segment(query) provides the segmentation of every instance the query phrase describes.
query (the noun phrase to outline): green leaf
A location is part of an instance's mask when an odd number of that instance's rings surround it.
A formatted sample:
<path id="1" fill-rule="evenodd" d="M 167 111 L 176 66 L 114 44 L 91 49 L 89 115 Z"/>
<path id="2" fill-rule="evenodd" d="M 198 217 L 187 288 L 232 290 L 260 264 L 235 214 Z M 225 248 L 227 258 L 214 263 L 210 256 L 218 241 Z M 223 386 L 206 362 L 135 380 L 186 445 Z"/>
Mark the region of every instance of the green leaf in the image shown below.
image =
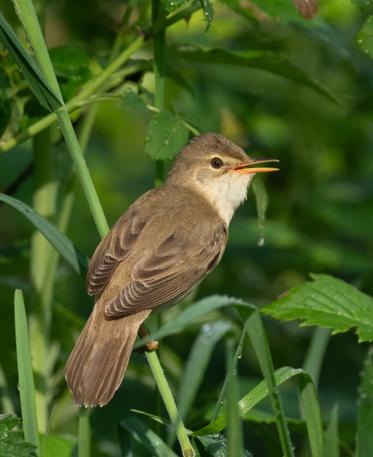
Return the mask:
<path id="1" fill-rule="evenodd" d="M 53 67 L 57 76 L 62 76 L 68 78 L 78 79 L 80 81 L 86 81 L 91 77 L 90 62 L 88 55 L 80 49 L 74 46 L 68 45 L 70 46 L 56 47 L 51 49 L 49 53 L 53 64 Z"/>
<path id="2" fill-rule="evenodd" d="M 136 91 L 131 86 L 127 85 L 121 95 L 121 106 L 126 110 L 133 116 L 135 114 L 141 116 L 147 115 L 149 111 L 144 101 Z"/>
<path id="3" fill-rule="evenodd" d="M 332 329 L 334 334 L 344 332 L 355 327 L 360 342 L 373 341 L 373 298 L 365 294 L 354 287 L 339 279 L 326 275 L 318 275 L 314 274 L 310 276 L 313 280 L 293 289 L 286 296 L 261 309 L 264 313 L 281 320 L 288 320 L 301 319 L 304 325 L 315 325 Z"/>
<path id="4" fill-rule="evenodd" d="M 157 160 L 168 160 L 174 158 L 180 151 L 188 140 L 188 131 L 181 118 L 165 110 L 161 110 L 160 112 L 154 114 L 147 130 L 145 141 L 145 149 L 151 158 Z"/>
<path id="5" fill-rule="evenodd" d="M 339 452 L 339 445 L 338 422 L 338 405 L 334 405 L 332 409 L 327 430 L 326 431 L 325 438 L 324 451 L 324 455 L 328 457 L 339 457 L 340 453 Z M 371 427 L 371 422 L 370 425 Z"/>
<path id="6" fill-rule="evenodd" d="M 254 193 L 256 202 L 257 213 L 259 228 L 259 233 L 260 237 L 257 245 L 264 245 L 264 230 L 266 218 L 266 214 L 268 206 L 268 195 L 262 179 L 256 176 L 252 183 L 252 189 Z"/>
<path id="7" fill-rule="evenodd" d="M 373 347 L 369 347 L 363 369 L 360 387 L 359 391 L 358 412 L 357 439 L 357 457 L 371 457 L 373 454 L 373 435 L 372 431 L 373 417 Z"/>
<path id="8" fill-rule="evenodd" d="M 162 4 L 167 13 L 173 12 L 174 11 L 188 2 L 190 0 L 162 0 Z"/>
<path id="9" fill-rule="evenodd" d="M 204 18 L 207 23 L 206 31 L 209 29 L 213 20 L 214 14 L 213 6 L 209 0 L 199 0 L 203 11 Z"/>
<path id="10" fill-rule="evenodd" d="M 282 450 L 284 456 L 293 456 L 294 452 L 293 445 L 292 445 L 283 407 L 280 396 L 276 387 L 274 368 L 268 341 L 265 333 L 262 320 L 259 312 L 256 310 L 251 313 L 246 322 L 245 326 L 265 380 L 268 386 L 269 396 L 273 412 L 277 419 L 276 424 L 281 444 Z M 243 315 L 245 310 L 242 311 Z"/>
<path id="11" fill-rule="evenodd" d="M 27 321 L 23 295 L 21 290 L 16 290 L 14 298 L 15 326 L 15 332 L 18 374 L 18 379 L 23 427 L 25 440 L 31 443 L 37 448 L 39 445 L 38 428 L 36 410 L 35 390 L 30 346 Z"/>
<path id="12" fill-rule="evenodd" d="M 238 360 L 242 356 L 242 352 L 245 338 L 247 330 L 247 321 L 243 327 L 242 332 L 233 357 L 231 363 L 231 370 L 237 370 Z M 224 403 L 224 399 L 226 396 L 225 392 L 229 381 L 230 372 L 228 371 L 227 373 L 217 401 L 211 417 L 211 421 L 216 419 Z"/>
<path id="13" fill-rule="evenodd" d="M 30 221 L 45 237 L 59 253 L 72 267 L 76 271 L 81 275 L 85 274 L 88 267 L 88 261 L 86 257 L 77 250 L 73 244 L 65 235 L 58 231 L 56 227 L 27 205 L 21 201 L 10 196 L 0 193 L 0 200 L 6 203 L 16 209 L 29 219 Z"/>
<path id="14" fill-rule="evenodd" d="M 297 382 L 301 395 L 301 401 L 304 411 L 311 409 L 312 413 L 305 414 L 307 428 L 313 457 L 322 455 L 322 426 L 318 400 L 311 377 L 302 369 L 296 369 L 289 367 L 283 367 L 275 371 L 274 375 L 276 389 L 287 381 L 294 378 Z M 241 417 L 245 417 L 255 406 L 268 396 L 269 392 L 266 381 L 262 381 L 238 402 L 239 409 Z M 206 426 L 194 432 L 193 436 L 201 436 L 213 434 L 221 432 L 226 426 L 227 422 L 226 414 L 222 413 L 216 419 Z M 314 389 L 310 389 L 305 395 L 305 386 L 312 385 Z M 314 423 L 311 423 L 311 417 L 313 417 Z M 319 411 L 315 416 L 314 411 Z"/>
<path id="15" fill-rule="evenodd" d="M 35 457 L 36 455 L 35 451 L 36 447 L 28 442 L 24 441 L 23 432 L 12 430 L 21 423 L 20 421 L 16 416 L 8 414 L 0 414 L 0 457 Z"/>
<path id="16" fill-rule="evenodd" d="M 71 457 L 73 450 L 76 445 L 76 440 L 63 436 L 56 435 L 52 434 L 47 434 L 43 439 L 41 445 L 41 453 L 42 457 Z"/>
<path id="17" fill-rule="evenodd" d="M 263 70 L 288 79 L 313 89 L 320 93 L 331 101 L 340 105 L 340 100 L 324 85 L 312 76 L 308 74 L 299 66 L 289 58 L 278 53 L 269 51 L 256 51 L 236 52 L 228 51 L 224 49 L 204 49 L 196 46 L 188 45 L 177 47 L 177 51 L 170 60 L 174 62 L 181 60 L 188 65 L 192 63 L 207 64 L 215 64 L 234 65 Z"/>
<path id="18" fill-rule="evenodd" d="M 255 310 L 254 306 L 237 298 L 225 296 L 213 295 L 200 300 L 189 306 L 178 314 L 172 321 L 167 322 L 158 330 L 152 333 L 147 337 L 136 342 L 134 348 L 141 347 L 147 342 L 153 339 L 159 339 L 179 332 L 195 322 L 202 317 L 211 312 L 227 306 L 236 306 L 244 308 L 251 312 Z"/>
<path id="19" fill-rule="evenodd" d="M 129 417 L 124 420 L 120 422 L 120 427 L 126 430 L 136 442 L 140 444 L 141 447 L 149 452 L 149 455 L 156 457 L 177 457 L 175 453 L 167 446 L 161 438 L 144 423 L 138 419 L 134 417 Z"/>
<path id="20" fill-rule="evenodd" d="M 312 337 L 311 342 L 306 355 L 304 365 L 303 367 L 306 372 L 309 373 L 313 380 L 316 387 L 318 385 L 321 368 L 323 362 L 326 349 L 328 343 L 330 338 L 330 331 L 327 329 L 317 327 L 315 330 Z"/>
<path id="21" fill-rule="evenodd" d="M 194 342 L 187 361 L 184 372 L 181 378 L 181 382 L 179 394 L 179 412 L 182 418 L 186 416 L 200 386 L 214 347 L 216 344 L 231 327 L 229 323 L 222 321 L 218 321 L 211 324 L 207 323 L 203 325 L 198 336 Z"/>
<path id="22" fill-rule="evenodd" d="M 24 48 L 17 36 L 13 31 L 2 14 L 0 12 L 0 39 L 9 52 L 12 56 L 16 63 L 23 72 L 25 77 L 28 81 L 32 91 L 43 107 L 50 111 L 54 111 L 64 104 L 59 95 L 54 92 L 31 57 Z"/>
<path id="23" fill-rule="evenodd" d="M 198 436 L 196 437 L 203 446 L 205 450 L 210 456 L 215 457 L 226 457 L 231 455 L 234 456 L 240 455 L 236 452 L 232 454 L 227 454 L 227 439 L 223 435 L 219 434 L 213 434 L 215 435 Z M 253 457 L 247 450 L 241 456 L 248 457 Z"/>
<path id="24" fill-rule="evenodd" d="M 373 16 L 369 16 L 364 23 L 357 35 L 356 41 L 361 50 L 371 58 L 373 58 Z"/>
<path id="25" fill-rule="evenodd" d="M 227 372 L 229 373 L 226 394 L 226 403 L 227 425 L 226 435 L 227 441 L 227 455 L 231 456 L 235 455 L 240 456 L 244 455 L 243 439 L 242 426 L 238 402 L 239 397 L 238 374 L 237 369 L 233 368 L 235 361 L 233 351 L 233 340 L 227 340 L 227 352 L 226 356 L 227 362 Z"/>

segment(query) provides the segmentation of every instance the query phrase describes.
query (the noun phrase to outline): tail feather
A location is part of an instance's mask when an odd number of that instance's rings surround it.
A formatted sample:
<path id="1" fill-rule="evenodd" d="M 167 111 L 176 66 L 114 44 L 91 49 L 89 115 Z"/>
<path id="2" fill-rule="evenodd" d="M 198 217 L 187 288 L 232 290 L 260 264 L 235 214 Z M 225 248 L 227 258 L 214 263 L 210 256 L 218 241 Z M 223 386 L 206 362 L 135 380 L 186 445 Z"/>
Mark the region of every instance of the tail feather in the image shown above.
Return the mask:
<path id="1" fill-rule="evenodd" d="M 102 406 L 109 402 L 120 385 L 123 379 L 137 334 L 139 327 L 150 313 L 150 309 L 115 320 L 107 320 L 100 310 L 100 304 L 96 302 L 96 306 L 77 341 L 65 367 L 65 378 L 77 404 L 85 407 Z"/>

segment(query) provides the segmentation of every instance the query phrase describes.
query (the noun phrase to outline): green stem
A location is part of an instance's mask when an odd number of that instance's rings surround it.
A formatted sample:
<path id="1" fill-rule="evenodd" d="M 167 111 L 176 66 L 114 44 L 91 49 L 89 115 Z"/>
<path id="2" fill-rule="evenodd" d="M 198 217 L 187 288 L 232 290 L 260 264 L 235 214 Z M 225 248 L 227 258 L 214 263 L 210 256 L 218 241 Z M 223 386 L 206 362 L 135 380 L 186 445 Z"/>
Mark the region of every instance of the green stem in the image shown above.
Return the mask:
<path id="1" fill-rule="evenodd" d="M 114 84 L 115 87 L 118 83 L 117 79 L 113 80 L 109 79 L 117 72 L 116 66 L 112 66 L 110 72 L 106 72 L 105 79 L 102 76 L 103 72 L 99 74 L 96 78 L 84 86 L 79 94 L 66 103 L 66 109 L 71 112 L 80 108 L 82 104 L 87 102 L 87 100 L 94 92 L 97 89 L 104 85 L 106 90 L 110 89 Z M 4 152 L 9 150 L 43 130 L 57 121 L 57 116 L 54 112 L 47 115 L 25 129 L 17 135 L 13 137 L 9 137 L 7 140 L 0 144 L 0 151 Z M 118 77 L 121 80 L 127 76 L 137 72 L 141 66 L 139 65 L 135 65 L 120 71 Z M 119 55 L 115 61 L 116 63 L 120 62 L 125 63 L 124 56 L 125 54 L 129 59 L 128 50 L 134 45 L 133 44 Z M 93 98 L 92 103 L 95 101 Z"/>
<path id="2" fill-rule="evenodd" d="M 176 426 L 176 434 L 181 447 L 183 456 L 186 457 L 194 457 L 195 454 L 183 423 L 180 419 L 176 404 L 159 360 L 155 352 L 146 352 L 145 354 L 150 366 L 151 370 L 159 391 L 164 403 L 171 421 Z"/>
<path id="3" fill-rule="evenodd" d="M 82 186 L 91 212 L 99 232 L 102 237 L 108 232 L 108 225 L 85 161 L 69 117 L 66 107 L 63 106 L 56 111 L 58 120 L 68 148 L 76 169 L 79 180 Z M 31 0 L 15 0 L 19 15 L 28 35 L 30 41 L 45 77 L 56 91 L 57 94 L 61 94 L 40 28 Z M 169 386 L 165 377 L 157 356 L 155 353 L 147 354 L 147 358 L 159 389 L 168 411 L 173 422 L 177 420 L 177 409 Z M 194 452 L 192 448 L 184 426 L 182 422 L 176 424 L 177 433 L 184 456 L 194 456 Z M 138 47 L 142 44 L 143 38 L 141 37 L 136 41 Z M 108 68 L 115 64 L 113 62 Z"/>
<path id="4" fill-rule="evenodd" d="M 16 290 L 14 297 L 15 325 L 16 346 L 20 397 L 23 427 L 25 440 L 36 446 L 35 454 L 39 456 L 39 441 L 36 409 L 35 400 L 35 391 L 32 367 L 26 314 L 22 290 Z"/>
<path id="5" fill-rule="evenodd" d="M 48 393 L 48 384 L 51 376 L 52 366 L 49 350 L 50 346 L 50 327 L 52 312 L 52 298 L 50 291 L 53 287 L 53 280 L 50 276 L 50 264 L 57 253 L 40 232 L 36 231 L 32 236 L 31 243 L 30 266 L 30 274 L 35 294 L 37 306 L 36 311 L 30 318 L 30 332 L 32 344 L 33 368 L 38 373 L 36 395 L 36 404 L 39 429 L 41 433 L 46 431 L 48 420 L 48 410 L 51 397 Z M 55 215 L 57 184 L 54 178 L 52 146 L 50 129 L 46 129 L 34 137 L 33 146 L 34 178 L 33 206 L 36 211 L 47 219 L 51 219 Z"/>
<path id="6" fill-rule="evenodd" d="M 91 435 L 90 424 L 90 413 L 88 409 L 81 408 L 79 412 L 79 424 L 78 447 L 78 457 L 90 457 L 90 439 Z"/>
<path id="7" fill-rule="evenodd" d="M 109 227 L 107 222 L 100 202 L 86 163 L 72 125 L 67 111 L 65 107 L 63 107 L 57 110 L 57 117 L 68 148 L 85 195 L 86 199 L 100 236 L 103 237 L 108 233 Z"/>
<path id="8" fill-rule="evenodd" d="M 154 33 L 153 40 L 153 47 L 154 61 L 153 66 L 154 70 L 155 86 L 154 100 L 155 108 L 161 111 L 164 107 L 165 76 L 165 48 L 166 28 L 160 28 Z M 159 22 L 162 22 L 165 16 L 165 12 L 160 0 L 152 0 L 152 23 L 155 24 Z M 156 161 L 156 176 L 155 183 L 158 188 L 164 180 L 164 161 Z"/>

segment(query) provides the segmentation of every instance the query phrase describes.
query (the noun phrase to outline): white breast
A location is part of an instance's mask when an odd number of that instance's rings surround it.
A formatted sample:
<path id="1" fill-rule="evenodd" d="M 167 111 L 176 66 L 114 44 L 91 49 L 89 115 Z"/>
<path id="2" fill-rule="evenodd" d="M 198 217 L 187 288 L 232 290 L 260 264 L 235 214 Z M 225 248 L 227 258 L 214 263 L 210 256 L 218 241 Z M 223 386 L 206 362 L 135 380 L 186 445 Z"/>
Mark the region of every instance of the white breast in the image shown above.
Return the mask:
<path id="1" fill-rule="evenodd" d="M 220 216 L 228 226 L 236 209 L 247 197 L 247 190 L 253 176 L 254 175 L 248 174 L 237 175 L 229 172 L 219 178 L 217 177 L 209 181 L 208 185 L 200 183 L 198 186 L 201 193 L 212 205 L 218 212 Z"/>

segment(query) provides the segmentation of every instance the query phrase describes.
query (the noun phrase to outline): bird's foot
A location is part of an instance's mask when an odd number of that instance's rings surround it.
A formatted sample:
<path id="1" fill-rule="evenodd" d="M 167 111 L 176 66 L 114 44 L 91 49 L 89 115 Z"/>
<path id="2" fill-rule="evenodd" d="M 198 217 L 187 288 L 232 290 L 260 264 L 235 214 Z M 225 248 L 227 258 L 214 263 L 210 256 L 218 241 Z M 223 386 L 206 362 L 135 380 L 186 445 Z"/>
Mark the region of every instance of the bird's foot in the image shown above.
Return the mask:
<path id="1" fill-rule="evenodd" d="M 136 352 L 146 352 L 144 351 L 151 352 L 156 351 L 159 347 L 159 342 L 156 340 L 150 340 L 143 346 L 136 349 Z M 138 334 L 140 338 L 145 338 L 149 336 L 149 332 L 147 330 L 144 325 L 141 325 L 139 329 Z"/>

